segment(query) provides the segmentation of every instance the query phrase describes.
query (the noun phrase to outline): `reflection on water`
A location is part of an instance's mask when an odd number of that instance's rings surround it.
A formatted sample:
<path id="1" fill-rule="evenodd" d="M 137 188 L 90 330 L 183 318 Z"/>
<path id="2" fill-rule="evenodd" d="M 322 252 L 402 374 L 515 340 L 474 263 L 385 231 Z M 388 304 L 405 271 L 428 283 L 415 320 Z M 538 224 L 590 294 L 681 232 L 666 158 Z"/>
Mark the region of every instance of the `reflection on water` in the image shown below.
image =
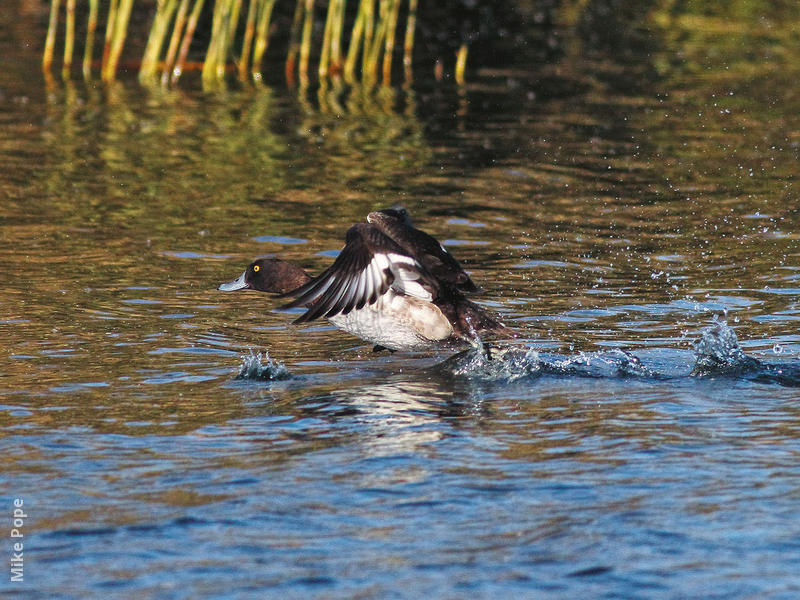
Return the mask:
<path id="1" fill-rule="evenodd" d="M 616 40 L 581 36 L 556 62 L 512 64 L 478 70 L 462 90 L 420 81 L 413 90 L 297 92 L 280 88 L 204 95 L 190 91 L 146 92 L 127 81 L 107 87 L 65 85 L 46 95 L 38 83 L 13 78 L 27 54 L 0 73 L 0 186 L 4 200 L 0 224 L 0 443 L 3 449 L 2 498 L 23 497 L 28 511 L 24 585 L 0 583 L 11 594 L 191 598 L 206 596 L 435 597 L 457 596 L 656 597 L 736 596 L 789 597 L 796 591 L 798 410 L 800 260 L 796 182 L 800 124 L 791 22 L 727 20 L 675 13 L 650 12 L 647 32 L 634 30 Z M 300 329 L 263 294 L 223 295 L 215 286 L 258 255 L 278 254 L 318 272 L 332 261 L 348 226 L 371 210 L 399 202 L 457 256 L 485 290 L 478 298 L 522 333 L 502 357 L 382 354 L 322 322 Z M 3 36 L 0 50 L 23 52 Z"/>

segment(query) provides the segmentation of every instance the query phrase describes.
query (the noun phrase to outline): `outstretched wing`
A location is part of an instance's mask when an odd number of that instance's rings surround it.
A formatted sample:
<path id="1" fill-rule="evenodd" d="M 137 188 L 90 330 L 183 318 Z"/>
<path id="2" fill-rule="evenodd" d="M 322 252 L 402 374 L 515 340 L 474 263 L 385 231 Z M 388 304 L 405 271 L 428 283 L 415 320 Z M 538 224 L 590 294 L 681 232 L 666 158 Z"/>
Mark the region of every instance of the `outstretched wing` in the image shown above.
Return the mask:
<path id="1" fill-rule="evenodd" d="M 330 317 L 340 314 L 347 314 L 354 309 L 360 309 L 375 302 L 392 287 L 396 292 L 432 301 L 438 291 L 438 284 L 422 265 L 409 255 L 395 242 L 373 225 L 363 223 L 354 225 L 348 230 L 344 247 L 332 265 L 312 280 L 287 294 L 296 298 L 280 308 L 308 307 L 308 311 L 296 319 L 295 323 L 311 321 L 321 317 Z"/>
<path id="2" fill-rule="evenodd" d="M 417 258 L 427 271 L 440 281 L 452 284 L 462 291 L 475 292 L 479 289 L 474 283 L 455 258 L 432 236 L 412 225 L 407 213 L 404 209 L 385 209 L 370 213 L 367 218 L 368 222 L 373 224 L 404 249 L 406 253 Z"/>

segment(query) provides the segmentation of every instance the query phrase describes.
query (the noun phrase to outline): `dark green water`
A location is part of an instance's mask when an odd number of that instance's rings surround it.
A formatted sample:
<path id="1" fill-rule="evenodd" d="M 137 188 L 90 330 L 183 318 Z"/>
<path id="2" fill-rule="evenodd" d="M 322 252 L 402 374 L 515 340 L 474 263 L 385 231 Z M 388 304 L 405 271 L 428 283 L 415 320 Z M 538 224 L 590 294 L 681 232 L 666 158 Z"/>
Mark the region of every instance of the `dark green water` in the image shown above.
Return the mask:
<path id="1" fill-rule="evenodd" d="M 635 45 L 565 43 L 558 61 L 477 70 L 463 90 L 421 79 L 413 90 L 303 98 L 283 87 L 206 96 L 189 86 L 167 93 L 144 91 L 130 78 L 108 88 L 76 82 L 46 91 L 37 73 L 38 49 L 24 47 L 25 25 L 3 22 L 0 49 L 14 60 L 0 72 L 0 444 L 0 513 L 10 522 L 15 497 L 24 501 L 24 583 L 0 573 L 0 590 L 16 598 L 356 597 L 793 598 L 800 594 L 800 334 L 800 218 L 797 181 L 800 150 L 800 67 L 795 20 L 779 18 L 654 17 Z M 521 332 L 512 357 L 487 365 L 470 359 L 439 365 L 447 356 L 373 355 L 369 346 L 324 324 L 295 328 L 266 295 L 216 292 L 255 256 L 277 254 L 318 272 L 331 262 L 348 227 L 374 208 L 405 204 L 420 227 L 441 239 L 485 290 L 479 299 Z M 285 365 L 291 377 L 274 381 L 235 378 L 251 348 Z M 14 541 L 6 530 L 0 550 L 7 565 Z M 728 322 L 695 348 L 714 318 Z"/>

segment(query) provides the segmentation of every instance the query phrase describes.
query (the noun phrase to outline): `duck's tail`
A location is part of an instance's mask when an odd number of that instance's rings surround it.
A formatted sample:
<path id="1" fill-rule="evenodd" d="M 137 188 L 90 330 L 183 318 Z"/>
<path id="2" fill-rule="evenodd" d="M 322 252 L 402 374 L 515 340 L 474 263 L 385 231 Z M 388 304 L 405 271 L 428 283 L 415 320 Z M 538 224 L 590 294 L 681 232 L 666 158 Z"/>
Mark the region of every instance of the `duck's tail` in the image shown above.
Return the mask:
<path id="1" fill-rule="evenodd" d="M 467 340 L 482 339 L 486 337 L 508 339 L 517 337 L 518 333 L 501 322 L 497 317 L 461 295 L 451 308 L 452 314 L 447 315 L 459 336 Z"/>

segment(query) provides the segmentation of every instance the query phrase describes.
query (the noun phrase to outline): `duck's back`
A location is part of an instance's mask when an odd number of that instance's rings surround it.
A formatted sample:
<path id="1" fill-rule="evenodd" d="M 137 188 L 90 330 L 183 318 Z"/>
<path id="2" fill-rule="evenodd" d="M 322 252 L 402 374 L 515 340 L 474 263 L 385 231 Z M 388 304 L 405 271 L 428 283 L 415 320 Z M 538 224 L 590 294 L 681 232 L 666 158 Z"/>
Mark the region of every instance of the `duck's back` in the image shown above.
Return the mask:
<path id="1" fill-rule="evenodd" d="M 454 285 L 461 290 L 471 292 L 478 291 L 477 287 L 455 258 L 432 236 L 414 227 L 405 213 L 394 209 L 388 209 L 370 213 L 367 218 L 368 222 L 376 227 L 422 265 L 432 276 L 442 283 Z"/>

